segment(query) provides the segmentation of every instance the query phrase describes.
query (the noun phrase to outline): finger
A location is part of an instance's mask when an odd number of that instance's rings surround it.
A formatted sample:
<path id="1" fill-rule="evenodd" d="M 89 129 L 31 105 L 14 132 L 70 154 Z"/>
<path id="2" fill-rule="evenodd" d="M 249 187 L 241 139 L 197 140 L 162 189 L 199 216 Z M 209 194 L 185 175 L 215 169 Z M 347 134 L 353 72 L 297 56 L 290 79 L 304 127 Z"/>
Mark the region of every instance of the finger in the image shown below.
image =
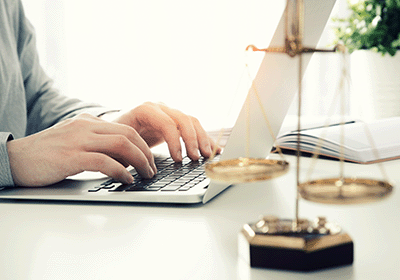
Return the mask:
<path id="1" fill-rule="evenodd" d="M 130 164 L 128 163 L 123 159 L 116 157 L 113 158 L 126 168 L 130 166 Z"/>
<path id="2" fill-rule="evenodd" d="M 150 149 L 147 144 L 143 139 L 137 132 L 136 130 L 129 126 L 121 124 L 113 123 L 103 121 L 92 127 L 93 132 L 100 134 L 123 135 L 145 155 L 150 166 L 155 174 L 157 171 L 155 164 L 153 155 Z"/>
<path id="3" fill-rule="evenodd" d="M 147 114 L 151 115 L 151 120 L 145 120 L 144 123 L 152 127 L 161 134 L 168 146 L 169 151 L 174 161 L 178 162 L 182 161 L 182 150 L 180 140 L 181 134 L 177 127 L 177 123 L 167 114 L 158 106 L 148 106 L 147 110 Z"/>
<path id="4" fill-rule="evenodd" d="M 144 153 L 136 146 L 126 137 L 122 135 L 103 135 L 97 135 L 97 139 L 93 139 L 92 143 L 87 144 L 85 149 L 91 152 L 96 152 L 105 154 L 114 159 L 118 159 L 129 164 L 133 166 L 140 175 L 145 178 L 149 178 L 153 177 L 155 173 L 148 160 Z"/>
<path id="5" fill-rule="evenodd" d="M 222 150 L 222 148 L 211 138 L 209 138 L 210 140 L 213 153 L 214 153 L 214 149 L 215 151 L 216 154 L 220 154 Z"/>
<path id="6" fill-rule="evenodd" d="M 182 149 L 180 141 L 180 133 L 176 126 L 176 123 L 166 115 L 163 117 L 169 119 L 164 120 L 164 124 L 160 130 L 167 145 L 171 156 L 175 162 L 181 162 L 182 160 Z"/>
<path id="7" fill-rule="evenodd" d="M 199 147 L 198 136 L 196 132 L 196 129 L 192 121 L 192 117 L 189 116 L 183 113 L 178 110 L 172 109 L 162 105 L 160 105 L 163 111 L 172 118 L 172 119 L 178 126 L 180 133 L 185 144 L 187 153 L 189 157 L 193 160 L 197 160 L 200 158 L 199 151 Z"/>
<path id="8" fill-rule="evenodd" d="M 82 166 L 83 171 L 98 171 L 114 179 L 123 183 L 128 184 L 132 183 L 134 179 L 132 175 L 119 163 L 106 155 L 99 153 L 86 153 L 79 157 L 78 161 L 80 166 Z"/>
<path id="9" fill-rule="evenodd" d="M 197 140 L 199 144 L 199 149 L 202 156 L 208 158 L 212 155 L 212 141 L 205 130 L 203 128 L 197 118 L 192 117 L 192 122 L 196 131 L 197 139 Z"/>
<path id="10" fill-rule="evenodd" d="M 176 116 L 178 119 L 178 128 L 180 132 L 182 139 L 185 144 L 187 155 L 188 155 L 190 159 L 197 161 L 200 157 L 199 152 L 199 147 L 198 138 L 195 127 L 194 126 L 192 122 L 190 117 L 181 113 L 177 112 L 175 112 Z"/>

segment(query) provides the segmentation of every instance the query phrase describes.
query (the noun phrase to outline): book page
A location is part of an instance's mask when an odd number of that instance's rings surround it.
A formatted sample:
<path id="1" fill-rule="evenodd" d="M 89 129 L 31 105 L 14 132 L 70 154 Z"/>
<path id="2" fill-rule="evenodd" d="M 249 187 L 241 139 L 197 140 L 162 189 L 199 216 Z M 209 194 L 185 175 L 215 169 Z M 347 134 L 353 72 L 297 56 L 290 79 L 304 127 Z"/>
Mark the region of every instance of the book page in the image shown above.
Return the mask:
<path id="1" fill-rule="evenodd" d="M 360 162 L 368 162 L 391 158 L 395 158 L 400 156 L 400 117 L 377 120 L 368 123 L 358 122 L 344 125 L 344 137 L 345 159 Z M 322 154 L 328 155 L 336 157 L 340 157 L 340 149 L 342 129 L 340 125 L 330 126 L 331 127 L 322 128 L 308 129 L 301 132 L 302 140 L 306 145 L 302 145 L 301 149 L 306 151 L 313 152 L 318 143 L 318 138 L 323 137 Z M 278 141 L 279 146 L 296 149 L 296 143 L 297 133 L 283 135 Z M 373 150 L 375 145 L 378 153 L 378 157 L 376 157 Z M 368 137 L 368 129 L 372 138 Z"/>

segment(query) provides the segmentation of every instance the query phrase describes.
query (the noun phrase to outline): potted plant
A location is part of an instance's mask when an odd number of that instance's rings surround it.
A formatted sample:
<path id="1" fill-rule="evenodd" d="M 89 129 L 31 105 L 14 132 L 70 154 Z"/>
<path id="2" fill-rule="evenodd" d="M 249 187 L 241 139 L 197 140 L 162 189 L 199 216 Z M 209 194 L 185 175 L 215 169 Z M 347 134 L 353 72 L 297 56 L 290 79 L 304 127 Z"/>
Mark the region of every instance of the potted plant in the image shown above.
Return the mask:
<path id="1" fill-rule="evenodd" d="M 394 116 L 400 116 L 400 54 L 397 54 L 400 47 L 400 0 L 348 0 L 349 13 L 347 17 L 334 19 L 336 26 L 334 30 L 336 36 L 335 43 L 341 43 L 345 45 L 351 54 L 351 77 L 352 81 L 351 100 L 351 107 L 352 113 L 356 114 L 365 119 L 378 118 L 382 118 Z"/>

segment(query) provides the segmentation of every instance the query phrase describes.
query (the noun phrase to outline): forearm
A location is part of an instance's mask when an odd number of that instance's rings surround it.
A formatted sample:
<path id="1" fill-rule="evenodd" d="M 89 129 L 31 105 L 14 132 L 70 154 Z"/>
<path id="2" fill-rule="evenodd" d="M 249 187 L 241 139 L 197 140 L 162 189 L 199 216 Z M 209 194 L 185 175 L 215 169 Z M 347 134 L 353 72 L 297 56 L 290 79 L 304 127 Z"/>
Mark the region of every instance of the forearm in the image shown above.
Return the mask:
<path id="1" fill-rule="evenodd" d="M 29 135 L 43 130 L 65 119 L 73 117 L 83 112 L 88 113 L 94 116 L 99 116 L 111 110 L 94 103 L 89 103 L 83 102 L 77 99 L 70 98 L 60 94 L 55 90 L 50 88 L 43 93 L 38 93 L 39 96 L 32 106 L 28 109 L 28 116 L 27 135 Z"/>

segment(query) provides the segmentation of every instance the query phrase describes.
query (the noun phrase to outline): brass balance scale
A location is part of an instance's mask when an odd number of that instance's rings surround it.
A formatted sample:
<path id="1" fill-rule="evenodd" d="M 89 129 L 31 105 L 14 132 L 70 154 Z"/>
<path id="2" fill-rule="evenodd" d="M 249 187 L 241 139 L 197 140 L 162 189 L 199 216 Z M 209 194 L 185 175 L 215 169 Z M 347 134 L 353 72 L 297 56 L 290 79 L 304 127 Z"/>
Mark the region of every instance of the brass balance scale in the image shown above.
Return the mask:
<path id="1" fill-rule="evenodd" d="M 352 240 L 348 234 L 344 233 L 338 225 L 329 222 L 323 217 L 319 217 L 314 221 L 299 218 L 299 201 L 300 197 L 306 200 L 326 204 L 355 204 L 371 202 L 380 200 L 391 194 L 393 187 L 386 179 L 382 181 L 373 179 L 351 178 L 344 177 L 344 150 L 340 150 L 340 173 L 339 177 L 300 182 L 300 133 L 297 137 L 297 164 L 296 168 L 297 194 L 295 204 L 295 219 L 282 219 L 272 216 L 264 216 L 257 222 L 244 225 L 240 235 L 241 244 L 239 250 L 243 248 L 251 266 L 269 268 L 300 271 L 308 271 L 352 264 L 354 257 L 354 248 Z M 261 159 L 247 157 L 208 163 L 205 168 L 207 176 L 212 180 L 236 184 L 271 179 L 286 174 L 289 169 L 289 163 L 283 159 L 282 151 L 276 147 L 283 160 Z M 336 52 L 345 55 L 346 49 L 342 46 L 336 46 L 333 50 L 309 48 L 303 46 L 304 5 L 303 0 L 287 0 L 285 15 L 285 39 L 284 46 L 275 48 L 259 49 L 252 45 L 248 46 L 247 50 L 275 53 L 284 53 L 293 58 L 297 56 L 299 60 L 298 91 L 298 119 L 297 130 L 301 131 L 302 68 L 302 58 L 304 54 L 319 52 L 323 53 Z M 275 139 L 260 101 L 259 103 L 271 135 Z M 313 157 L 316 161 L 321 145 L 317 146 Z M 259 100 L 257 90 L 253 82 L 252 86 L 255 97 Z M 342 94 L 341 116 L 344 116 L 344 99 Z M 346 76 L 346 69 L 343 69 L 341 87 Z M 342 147 L 344 139 L 344 132 L 342 128 Z M 387 177 L 381 165 L 380 166 L 384 177 Z M 375 146 L 370 138 L 371 146 Z"/>

